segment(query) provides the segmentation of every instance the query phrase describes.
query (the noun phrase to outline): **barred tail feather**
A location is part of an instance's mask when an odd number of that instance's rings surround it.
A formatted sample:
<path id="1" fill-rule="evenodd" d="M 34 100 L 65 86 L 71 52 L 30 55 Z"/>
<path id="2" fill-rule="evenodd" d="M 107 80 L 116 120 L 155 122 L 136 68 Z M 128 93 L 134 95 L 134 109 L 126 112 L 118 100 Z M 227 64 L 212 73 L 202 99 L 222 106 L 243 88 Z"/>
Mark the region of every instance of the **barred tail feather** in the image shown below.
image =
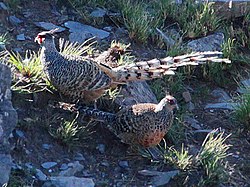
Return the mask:
<path id="1" fill-rule="evenodd" d="M 227 63 L 231 63 L 230 59 L 220 58 L 220 55 L 222 55 L 222 52 L 214 51 L 216 52 L 209 51 L 207 52 L 202 52 L 192 53 L 187 55 L 183 55 L 175 57 L 168 57 L 161 59 L 155 59 L 148 61 L 144 61 L 126 65 L 117 67 L 118 68 L 113 68 L 112 71 L 116 74 L 114 79 L 117 82 L 123 82 L 139 80 L 148 80 L 161 77 L 164 75 L 174 75 L 177 68 L 182 66 L 193 65 L 205 64 L 207 62 L 213 62 L 217 63 L 222 62 Z"/>
<path id="2" fill-rule="evenodd" d="M 78 110 L 83 114 L 86 116 L 90 117 L 97 121 L 106 122 L 113 122 L 115 118 L 115 115 L 111 113 L 105 112 L 99 110 L 86 107 L 84 108 L 79 108 Z"/>

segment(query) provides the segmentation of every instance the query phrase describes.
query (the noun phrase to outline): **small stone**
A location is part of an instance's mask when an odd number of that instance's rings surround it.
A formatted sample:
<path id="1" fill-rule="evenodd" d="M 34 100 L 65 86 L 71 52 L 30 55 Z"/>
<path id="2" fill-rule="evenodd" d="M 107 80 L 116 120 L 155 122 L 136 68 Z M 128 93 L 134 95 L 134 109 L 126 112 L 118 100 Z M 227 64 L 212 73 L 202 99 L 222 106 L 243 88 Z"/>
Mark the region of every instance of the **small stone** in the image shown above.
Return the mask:
<path id="1" fill-rule="evenodd" d="M 42 147 L 47 150 L 48 150 L 53 147 L 51 144 L 42 144 Z"/>
<path id="2" fill-rule="evenodd" d="M 48 177 L 40 170 L 38 169 L 36 169 L 36 173 L 35 176 L 36 176 L 38 180 L 42 181 L 46 181 Z"/>
<path id="3" fill-rule="evenodd" d="M 25 163 L 25 166 L 29 169 L 33 169 L 32 163 Z"/>
<path id="4" fill-rule="evenodd" d="M 83 165 L 78 162 L 80 161 L 76 161 L 73 163 L 69 163 L 68 166 L 69 168 L 65 170 L 60 172 L 59 175 L 60 176 L 74 176 L 75 174 L 76 173 L 81 171 L 85 168 L 84 167 Z"/>
<path id="5" fill-rule="evenodd" d="M 190 124 L 189 125 L 197 130 L 201 129 L 200 123 L 195 119 L 188 116 L 184 116 L 184 123 Z"/>
<path id="6" fill-rule="evenodd" d="M 44 162 L 46 163 L 42 163 L 41 165 L 44 169 L 48 169 L 53 167 L 57 165 L 57 162 Z"/>
<path id="7" fill-rule="evenodd" d="M 25 35 L 24 34 L 20 34 L 16 36 L 16 39 L 19 41 L 24 41 L 25 39 Z"/>
<path id="8" fill-rule="evenodd" d="M 86 160 L 82 154 L 80 153 L 76 153 L 74 160 L 81 161 L 82 161 Z"/>
<path id="9" fill-rule="evenodd" d="M 94 175 L 89 173 L 89 171 L 84 170 L 82 173 L 83 177 L 93 177 Z"/>
<path id="10" fill-rule="evenodd" d="M 14 53 L 15 52 L 18 52 L 19 53 L 23 51 L 22 48 L 13 48 Z"/>
<path id="11" fill-rule="evenodd" d="M 0 9 L 4 10 L 8 10 L 8 7 L 2 2 L 0 2 Z"/>
<path id="12" fill-rule="evenodd" d="M 23 21 L 15 16 L 9 16 L 9 20 L 12 25 L 17 25 L 21 23 L 23 23 Z"/>
<path id="13" fill-rule="evenodd" d="M 3 130 L 1 125 L 0 127 L 0 138 L 2 138 L 3 134 Z"/>
<path id="14" fill-rule="evenodd" d="M 110 165 L 107 161 L 103 161 L 102 163 L 101 161 L 101 165 L 107 167 L 111 166 Z"/>
<path id="15" fill-rule="evenodd" d="M 63 163 L 59 169 L 61 170 L 65 170 L 69 168 L 68 164 Z"/>
<path id="16" fill-rule="evenodd" d="M 91 12 L 90 16 L 97 18 L 100 18 L 105 16 L 106 14 L 106 10 L 98 8 L 98 9 L 95 10 Z"/>
<path id="17" fill-rule="evenodd" d="M 96 148 L 101 154 L 104 154 L 105 150 L 105 145 L 103 144 L 98 144 Z"/>
<path id="18" fill-rule="evenodd" d="M 110 32 L 112 31 L 113 27 L 109 26 L 105 27 L 104 26 L 103 30 Z"/>
<path id="19" fill-rule="evenodd" d="M 123 161 L 119 161 L 119 165 L 120 167 L 125 169 L 129 167 L 129 165 L 128 161 L 124 160 Z"/>
<path id="20" fill-rule="evenodd" d="M 191 112 L 195 109 L 195 106 L 191 101 L 186 104 L 187 108 L 188 111 Z"/>
<path id="21" fill-rule="evenodd" d="M 186 91 L 182 93 L 183 99 L 184 97 L 185 102 L 190 102 L 192 100 L 191 95 L 189 91 Z"/>
<path id="22" fill-rule="evenodd" d="M 13 136 L 16 138 L 25 138 L 24 132 L 20 130 L 15 129 L 13 132 Z"/>
<path id="23" fill-rule="evenodd" d="M 59 29 L 55 32 L 58 33 L 65 31 L 65 28 L 61 27 L 49 22 L 35 22 L 35 24 L 36 26 L 41 28 L 45 30 L 50 30 L 58 28 Z"/>

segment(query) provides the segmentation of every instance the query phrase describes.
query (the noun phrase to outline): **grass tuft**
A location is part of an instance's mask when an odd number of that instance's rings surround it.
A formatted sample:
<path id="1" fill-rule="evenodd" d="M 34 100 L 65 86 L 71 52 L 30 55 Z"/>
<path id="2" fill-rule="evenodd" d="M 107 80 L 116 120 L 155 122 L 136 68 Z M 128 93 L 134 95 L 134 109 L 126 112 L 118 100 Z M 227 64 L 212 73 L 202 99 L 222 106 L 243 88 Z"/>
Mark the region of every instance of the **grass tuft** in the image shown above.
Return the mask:
<path id="1" fill-rule="evenodd" d="M 60 141 L 64 146 L 65 144 L 68 148 L 72 148 L 77 147 L 82 145 L 81 141 L 86 140 L 93 131 L 91 131 L 87 123 L 87 125 L 78 124 L 77 119 L 79 114 L 77 114 L 74 118 L 73 120 L 66 120 L 61 117 L 58 115 L 53 116 L 48 122 L 48 130 L 51 136 L 56 139 Z"/>
<path id="2" fill-rule="evenodd" d="M 249 131 L 250 129 L 250 88 L 245 88 L 245 93 L 244 93 L 240 96 L 239 97 L 240 103 L 235 109 L 235 111 L 234 116 L 236 120 L 244 125 L 245 129 Z"/>
<path id="3" fill-rule="evenodd" d="M 123 20 L 125 26 L 128 30 L 129 34 L 129 37 L 143 43 L 147 43 L 147 39 L 148 39 L 150 35 L 151 23 L 151 18 L 147 10 L 146 9 L 146 4 L 142 2 L 136 2 L 129 0 L 123 0 L 118 3 L 118 6 L 122 14 Z"/>
<path id="4" fill-rule="evenodd" d="M 230 147 L 230 145 L 225 144 L 226 139 L 231 135 L 229 135 L 223 138 L 224 134 L 223 132 L 218 133 L 217 131 L 218 130 L 213 130 L 213 131 L 209 133 L 204 141 L 200 150 L 196 158 L 197 165 L 200 165 L 205 172 L 205 176 L 201 178 L 201 180 L 198 185 L 201 186 L 215 185 L 224 182 L 226 182 L 228 175 L 226 171 L 226 164 L 224 160 L 229 155 L 227 152 Z M 218 134 L 216 135 L 217 132 Z"/>
<path id="5" fill-rule="evenodd" d="M 96 41 L 90 42 L 95 38 L 91 38 L 87 40 L 81 44 L 77 43 L 78 42 L 73 43 L 66 41 L 62 38 L 60 38 L 59 41 L 59 52 L 65 55 L 72 55 L 81 56 L 92 53 L 93 49 L 94 50 L 92 46 L 96 43 Z"/>
<path id="6" fill-rule="evenodd" d="M 46 80 L 45 75 L 43 72 L 42 65 L 40 59 L 40 52 L 36 53 L 33 51 L 26 51 L 24 59 L 19 53 L 17 53 L 9 52 L 8 64 L 15 68 L 15 72 L 14 83 L 12 86 L 12 90 L 16 91 L 20 93 L 26 94 L 44 91 L 45 90 L 52 92 L 53 89 L 49 82 Z"/>

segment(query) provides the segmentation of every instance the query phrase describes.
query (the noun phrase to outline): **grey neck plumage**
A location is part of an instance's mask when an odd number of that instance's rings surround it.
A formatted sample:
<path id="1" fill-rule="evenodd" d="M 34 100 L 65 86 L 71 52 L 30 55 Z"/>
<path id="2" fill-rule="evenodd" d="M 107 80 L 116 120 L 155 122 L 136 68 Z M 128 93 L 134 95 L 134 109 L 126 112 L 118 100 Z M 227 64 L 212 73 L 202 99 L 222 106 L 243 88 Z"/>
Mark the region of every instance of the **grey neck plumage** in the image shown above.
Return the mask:
<path id="1" fill-rule="evenodd" d="M 169 107 L 166 107 L 166 99 L 162 99 L 157 105 L 154 111 L 157 112 L 162 111 L 164 107 L 165 107 L 167 111 L 171 111 L 172 110 L 167 108 Z"/>
<path id="2" fill-rule="evenodd" d="M 55 46 L 54 39 L 55 38 L 51 38 L 47 39 L 43 42 L 41 46 L 42 46 L 41 53 L 41 59 L 42 63 L 46 66 L 53 62 L 53 60 L 49 58 L 53 56 L 58 56 L 59 54 L 59 53 L 56 48 Z"/>

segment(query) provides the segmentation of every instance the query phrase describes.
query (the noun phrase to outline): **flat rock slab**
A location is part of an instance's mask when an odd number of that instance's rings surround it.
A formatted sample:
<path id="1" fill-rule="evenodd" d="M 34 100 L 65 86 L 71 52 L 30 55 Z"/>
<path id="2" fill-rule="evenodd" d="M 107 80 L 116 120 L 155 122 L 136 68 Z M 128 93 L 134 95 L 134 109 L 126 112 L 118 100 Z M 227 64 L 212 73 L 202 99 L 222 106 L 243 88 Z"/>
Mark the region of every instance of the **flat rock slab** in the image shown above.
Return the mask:
<path id="1" fill-rule="evenodd" d="M 64 23 L 65 27 L 69 28 L 71 33 L 70 32 L 69 39 L 72 43 L 73 42 L 83 43 L 86 39 L 93 37 L 98 37 L 96 38 L 102 39 L 107 38 L 110 34 L 109 32 L 87 25 L 77 22 L 71 21 L 69 21 Z"/>
<path id="2" fill-rule="evenodd" d="M 156 97 L 149 86 L 146 82 L 147 81 L 143 81 L 139 82 L 131 82 L 126 85 L 125 86 L 121 91 L 120 94 L 123 96 L 119 97 L 119 96 L 115 99 L 115 103 L 123 107 L 130 106 L 134 104 L 141 103 L 158 103 Z"/>
<path id="3" fill-rule="evenodd" d="M 46 163 L 42 163 L 41 166 L 45 169 L 49 169 L 57 165 L 57 162 L 44 162 Z"/>
<path id="4" fill-rule="evenodd" d="M 190 42 L 188 42 L 187 47 L 191 49 L 193 51 L 199 52 L 210 51 L 221 51 L 221 46 L 224 42 L 224 34 L 219 32 L 205 37 L 194 40 L 193 40 Z"/>
<path id="5" fill-rule="evenodd" d="M 138 172 L 140 174 L 146 176 L 152 177 L 151 180 L 153 185 L 156 186 L 160 186 L 168 184 L 171 179 L 172 178 L 179 174 L 180 171 L 178 170 L 169 171 L 165 172 L 154 171 L 146 170 L 142 170 Z"/>
<path id="6" fill-rule="evenodd" d="M 94 181 L 92 179 L 88 178 L 69 177 L 52 177 L 41 187 L 94 187 L 95 185 Z"/>
<path id="7" fill-rule="evenodd" d="M 233 110 L 240 104 L 236 103 L 214 103 L 210 104 L 207 104 L 204 109 L 222 109 L 229 110 Z"/>
<path id="8" fill-rule="evenodd" d="M 35 24 L 36 26 L 41 28 L 45 30 L 50 30 L 58 28 L 59 29 L 55 32 L 58 33 L 62 32 L 66 29 L 62 27 L 61 27 L 49 22 L 35 22 Z"/>

